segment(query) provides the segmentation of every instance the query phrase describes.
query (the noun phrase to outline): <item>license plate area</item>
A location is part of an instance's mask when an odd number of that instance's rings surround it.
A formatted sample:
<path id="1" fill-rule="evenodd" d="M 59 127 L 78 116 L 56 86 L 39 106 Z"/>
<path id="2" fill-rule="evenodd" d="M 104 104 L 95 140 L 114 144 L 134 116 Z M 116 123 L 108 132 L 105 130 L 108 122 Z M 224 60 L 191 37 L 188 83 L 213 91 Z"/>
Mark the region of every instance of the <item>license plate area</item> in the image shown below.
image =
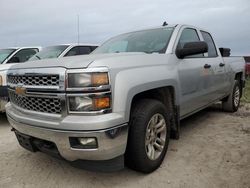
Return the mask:
<path id="1" fill-rule="evenodd" d="M 33 142 L 32 137 L 29 136 L 21 133 L 15 130 L 15 133 L 18 141 L 21 146 L 30 151 L 35 152 L 37 151 L 36 147 L 33 145 L 32 140 Z"/>

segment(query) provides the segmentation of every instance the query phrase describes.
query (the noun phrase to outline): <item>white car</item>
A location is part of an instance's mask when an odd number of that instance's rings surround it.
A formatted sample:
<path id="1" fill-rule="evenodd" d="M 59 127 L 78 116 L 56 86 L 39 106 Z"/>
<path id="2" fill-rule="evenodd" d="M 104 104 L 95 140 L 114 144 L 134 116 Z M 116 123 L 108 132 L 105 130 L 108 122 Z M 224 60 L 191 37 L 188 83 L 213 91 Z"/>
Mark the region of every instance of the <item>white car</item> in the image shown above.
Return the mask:
<path id="1" fill-rule="evenodd" d="M 29 61 L 44 59 L 57 58 L 65 57 L 69 56 L 84 55 L 89 54 L 95 49 L 99 46 L 98 45 L 92 44 L 64 44 L 60 45 L 50 46 L 44 48 L 39 52 L 30 58 Z"/>
<path id="2" fill-rule="evenodd" d="M 6 80 L 6 73 L 9 68 L 13 65 L 19 63 L 25 62 L 26 61 L 32 56 L 41 50 L 41 47 L 14 47 L 12 48 L 0 49 L 0 112 L 4 112 L 5 110 L 5 104 L 7 103 L 8 99 L 7 89 Z"/>

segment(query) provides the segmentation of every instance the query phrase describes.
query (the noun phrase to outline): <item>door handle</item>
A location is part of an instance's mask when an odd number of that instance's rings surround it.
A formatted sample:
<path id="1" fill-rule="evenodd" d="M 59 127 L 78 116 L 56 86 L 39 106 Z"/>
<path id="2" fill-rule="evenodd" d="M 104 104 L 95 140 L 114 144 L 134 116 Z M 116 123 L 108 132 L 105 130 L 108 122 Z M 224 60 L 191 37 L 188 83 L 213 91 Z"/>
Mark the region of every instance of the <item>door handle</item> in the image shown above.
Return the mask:
<path id="1" fill-rule="evenodd" d="M 211 65 L 210 64 L 206 64 L 205 63 L 204 68 L 207 69 L 211 68 Z"/>
<path id="2" fill-rule="evenodd" d="M 219 66 L 221 67 L 225 66 L 225 63 L 220 63 Z"/>

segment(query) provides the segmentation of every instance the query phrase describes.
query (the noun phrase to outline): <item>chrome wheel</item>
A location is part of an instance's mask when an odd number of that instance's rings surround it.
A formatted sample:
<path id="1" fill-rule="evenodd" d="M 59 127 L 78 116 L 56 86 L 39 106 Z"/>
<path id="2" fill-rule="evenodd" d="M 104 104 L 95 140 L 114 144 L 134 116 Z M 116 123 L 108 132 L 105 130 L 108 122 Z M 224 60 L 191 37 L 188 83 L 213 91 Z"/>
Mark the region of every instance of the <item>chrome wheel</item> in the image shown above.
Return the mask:
<path id="1" fill-rule="evenodd" d="M 235 88 L 234 97 L 234 104 L 236 108 L 239 104 L 240 100 L 240 90 L 238 86 Z"/>
<path id="2" fill-rule="evenodd" d="M 158 113 L 154 115 L 153 115 L 148 123 L 146 130 L 145 141 L 145 147 L 147 155 L 150 160 L 154 160 L 158 159 L 162 152 L 164 148 L 166 140 L 167 130 L 166 122 L 164 116 Z"/>

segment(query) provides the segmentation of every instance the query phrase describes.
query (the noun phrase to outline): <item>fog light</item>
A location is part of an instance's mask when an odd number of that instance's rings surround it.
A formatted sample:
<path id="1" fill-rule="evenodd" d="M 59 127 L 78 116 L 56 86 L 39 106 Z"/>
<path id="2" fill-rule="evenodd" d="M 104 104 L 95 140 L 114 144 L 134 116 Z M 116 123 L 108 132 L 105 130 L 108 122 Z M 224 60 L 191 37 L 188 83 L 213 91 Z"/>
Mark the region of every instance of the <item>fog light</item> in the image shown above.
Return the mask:
<path id="1" fill-rule="evenodd" d="M 96 140 L 96 138 L 78 138 L 78 140 L 81 145 L 86 146 L 86 145 L 89 146 L 96 146 L 97 145 Z"/>
<path id="2" fill-rule="evenodd" d="M 77 137 L 79 138 L 75 137 L 70 137 L 69 139 L 71 147 L 77 149 L 94 149 L 98 148 L 98 145 L 97 138 L 93 137 L 81 137 L 83 138 Z"/>

